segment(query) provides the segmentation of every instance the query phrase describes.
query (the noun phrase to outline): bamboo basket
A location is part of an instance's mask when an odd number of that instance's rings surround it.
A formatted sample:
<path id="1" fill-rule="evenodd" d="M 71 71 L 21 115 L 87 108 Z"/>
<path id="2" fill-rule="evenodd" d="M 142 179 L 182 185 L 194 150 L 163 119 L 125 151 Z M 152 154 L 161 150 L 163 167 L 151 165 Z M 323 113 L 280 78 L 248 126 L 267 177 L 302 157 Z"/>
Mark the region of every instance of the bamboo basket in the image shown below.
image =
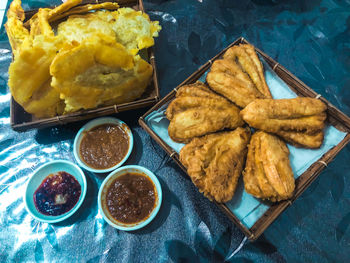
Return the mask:
<path id="1" fill-rule="evenodd" d="M 315 162 L 301 175 L 296 180 L 296 185 L 294 195 L 290 200 L 282 201 L 272 205 L 251 228 L 247 228 L 229 209 L 225 204 L 216 203 L 219 208 L 232 220 L 251 241 L 256 240 L 279 215 L 298 198 L 313 181 L 318 177 L 320 173 L 346 145 L 350 140 L 350 118 L 343 113 L 315 92 L 278 63 L 259 49 L 255 48 L 256 52 L 262 56 L 275 72 L 298 96 L 305 97 L 316 97 L 321 99 L 328 106 L 327 113 L 328 115 L 327 122 L 339 130 L 347 133 L 343 140 L 337 145 L 324 154 L 319 160 Z M 242 37 L 235 41 L 215 56 L 202 66 L 171 92 L 148 111 L 139 119 L 139 123 L 150 135 L 180 167 L 185 172 L 187 172 L 185 167 L 180 163 L 178 153 L 159 137 L 145 122 L 145 118 L 151 113 L 174 99 L 178 88 L 184 85 L 196 82 L 210 67 L 213 61 L 221 57 L 228 48 L 241 43 L 248 44 L 248 42 Z"/>
<path id="2" fill-rule="evenodd" d="M 82 110 L 72 113 L 50 118 L 43 118 L 39 119 L 25 111 L 11 96 L 10 105 L 10 122 L 13 129 L 17 131 L 23 131 L 35 128 L 43 128 L 57 125 L 61 125 L 73 122 L 90 119 L 98 117 L 135 109 L 142 108 L 153 105 L 159 101 L 159 90 L 154 52 L 152 47 L 147 49 L 148 62 L 152 65 L 153 71 L 153 75 L 151 81 L 143 95 L 138 99 L 128 103 L 112 105 L 113 106 L 105 106 L 87 110 Z M 131 7 L 137 10 L 144 12 L 143 0 L 121 0 L 117 1 L 113 0 L 84 0 L 81 5 L 89 3 L 93 4 L 105 2 L 117 2 L 122 7 Z M 34 15 L 38 10 L 31 10 L 25 12 L 26 19 L 28 19 Z"/>

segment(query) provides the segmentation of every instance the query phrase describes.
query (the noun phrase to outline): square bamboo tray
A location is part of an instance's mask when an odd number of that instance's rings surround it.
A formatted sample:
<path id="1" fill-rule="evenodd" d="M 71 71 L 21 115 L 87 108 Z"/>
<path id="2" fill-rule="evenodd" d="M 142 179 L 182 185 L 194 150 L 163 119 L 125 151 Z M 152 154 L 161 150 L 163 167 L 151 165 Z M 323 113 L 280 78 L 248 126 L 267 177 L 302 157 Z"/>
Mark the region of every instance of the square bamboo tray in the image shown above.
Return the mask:
<path id="1" fill-rule="evenodd" d="M 146 89 L 145 93 L 138 99 L 132 102 L 100 107 L 88 110 L 80 110 L 80 111 L 55 117 L 38 119 L 24 110 L 11 96 L 10 105 L 10 122 L 13 129 L 17 131 L 23 131 L 35 128 L 43 128 L 57 125 L 61 125 L 73 122 L 89 119 L 121 112 L 145 107 L 153 105 L 159 101 L 159 90 L 157 77 L 157 73 L 153 48 L 148 48 L 147 50 L 148 62 L 152 65 L 153 71 L 153 76 L 151 82 Z M 122 7 L 131 7 L 137 10 L 144 12 L 143 0 L 121 0 L 117 1 L 113 0 L 84 0 L 81 5 L 89 3 L 93 4 L 105 2 L 117 2 Z M 38 10 L 31 10 L 25 12 L 26 19 L 28 19 L 35 14 Z"/>
<path id="2" fill-rule="evenodd" d="M 327 104 L 327 113 L 328 115 L 327 122 L 339 130 L 347 133 L 343 140 L 339 144 L 332 148 L 317 161 L 312 164 L 305 172 L 296 179 L 296 185 L 293 197 L 289 200 L 282 201 L 272 205 L 251 228 L 247 228 L 229 209 L 225 204 L 216 203 L 221 209 L 242 231 L 251 241 L 256 240 L 279 215 L 298 198 L 313 181 L 318 177 L 320 173 L 346 145 L 350 140 L 350 118 L 336 108 L 325 99 L 311 89 L 273 59 L 255 47 L 256 52 L 262 56 L 280 78 L 300 97 L 317 97 Z M 145 122 L 145 118 L 151 113 L 169 102 L 175 98 L 176 92 L 179 87 L 196 82 L 210 67 L 213 61 L 221 57 L 228 48 L 241 43 L 249 44 L 242 36 L 227 47 L 201 67 L 154 106 L 139 119 L 139 123 L 150 135 L 180 167 L 185 172 L 187 172 L 185 167 L 180 163 L 178 153 L 173 149 L 154 132 Z"/>

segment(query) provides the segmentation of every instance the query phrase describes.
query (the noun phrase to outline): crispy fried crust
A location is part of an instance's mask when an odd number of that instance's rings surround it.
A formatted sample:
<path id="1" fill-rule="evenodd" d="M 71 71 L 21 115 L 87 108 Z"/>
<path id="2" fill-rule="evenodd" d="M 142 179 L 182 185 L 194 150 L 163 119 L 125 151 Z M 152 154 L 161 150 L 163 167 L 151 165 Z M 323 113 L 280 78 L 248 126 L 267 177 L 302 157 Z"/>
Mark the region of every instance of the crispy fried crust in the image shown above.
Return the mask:
<path id="1" fill-rule="evenodd" d="M 323 130 L 325 126 L 325 121 L 327 117 L 326 112 L 326 105 L 320 100 L 312 98 L 303 98 L 299 97 L 294 99 L 282 99 L 278 100 L 268 99 L 257 99 L 251 103 L 244 109 L 240 113 L 245 122 L 246 122 L 252 127 L 263 130 L 267 132 L 275 133 L 294 145 L 310 148 L 318 148 L 321 146 L 323 139 Z"/>
<path id="2" fill-rule="evenodd" d="M 244 107 L 257 98 L 272 98 L 271 94 L 265 80 L 262 65 L 254 49 L 251 45 L 246 44 L 244 45 L 234 46 L 227 50 L 222 59 L 216 60 L 213 64 L 211 70 L 207 76 L 207 81 L 211 88 L 224 96 L 236 104 L 240 107 Z"/>
<path id="3" fill-rule="evenodd" d="M 25 39 L 29 37 L 29 31 L 23 26 L 23 22 L 25 18 L 24 10 L 22 9 L 21 4 L 21 0 L 14 0 L 10 5 L 9 9 L 7 13 L 7 21 L 5 25 L 6 30 L 9 40 L 12 49 L 15 56 L 16 56 L 18 50 L 21 45 Z"/>
<path id="4" fill-rule="evenodd" d="M 79 110 L 129 102 L 141 96 L 150 82 L 153 71 L 152 66 L 137 54 L 139 50 L 154 45 L 153 37 L 157 36 L 161 28 L 158 22 L 151 22 L 146 14 L 129 8 L 122 8 L 115 12 L 103 11 L 94 12 L 77 18 L 72 17 L 60 23 L 55 33 L 49 23 L 72 14 L 79 14 L 94 10 L 102 9 L 113 10 L 118 9 L 118 4 L 109 2 L 103 3 L 79 5 L 83 0 L 68 0 L 54 8 L 40 8 L 34 16 L 24 24 L 25 15 L 20 0 L 15 0 L 11 3 L 8 13 L 8 19 L 5 25 L 13 51 L 14 59 L 9 69 L 9 85 L 11 93 L 16 101 L 28 112 L 39 118 L 49 117 Z M 121 40 L 120 36 L 126 37 Z"/>
<path id="5" fill-rule="evenodd" d="M 289 151 L 285 143 L 276 136 L 258 130 L 252 137 L 248 149 L 246 165 L 243 175 L 245 190 L 252 195 L 258 198 L 267 199 L 273 202 L 288 199 L 292 196 L 295 186 L 294 178 L 289 159 Z"/>
<path id="6" fill-rule="evenodd" d="M 234 194 L 237 185 L 238 179 L 242 171 L 247 150 L 247 145 L 250 138 L 250 130 L 239 127 L 236 130 L 228 132 L 221 132 L 204 136 L 199 138 L 195 138 L 188 144 L 181 149 L 180 154 L 180 160 L 187 169 L 187 171 L 193 182 L 204 195 L 211 200 L 215 200 L 220 203 L 230 201 Z"/>
<path id="7" fill-rule="evenodd" d="M 233 129 L 243 125 L 243 122 L 239 114 L 239 109 L 233 104 L 224 98 L 214 93 L 201 82 L 197 82 L 196 84 L 186 85 L 180 88 L 175 99 L 170 103 L 166 111 L 166 115 L 170 122 L 168 129 L 169 135 L 174 141 L 188 143 L 192 138 L 204 135 L 210 133 L 222 130 L 226 128 Z"/>

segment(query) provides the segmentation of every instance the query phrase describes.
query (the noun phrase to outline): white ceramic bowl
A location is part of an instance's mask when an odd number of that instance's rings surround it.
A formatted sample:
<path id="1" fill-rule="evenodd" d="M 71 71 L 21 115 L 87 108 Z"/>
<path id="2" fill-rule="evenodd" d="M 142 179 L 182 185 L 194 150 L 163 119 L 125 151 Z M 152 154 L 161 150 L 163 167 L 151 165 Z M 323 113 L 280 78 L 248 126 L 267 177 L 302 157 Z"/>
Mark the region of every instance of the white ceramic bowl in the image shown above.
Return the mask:
<path id="1" fill-rule="evenodd" d="M 116 118 L 110 117 L 101 117 L 103 118 L 98 118 L 91 121 L 84 125 L 78 132 L 75 138 L 73 148 L 74 157 L 80 166 L 89 171 L 96 173 L 105 173 L 110 172 L 114 170 L 119 167 L 127 160 L 131 153 L 133 148 L 133 136 L 130 128 L 122 121 Z M 82 160 L 79 149 L 80 148 L 80 144 L 84 135 L 84 131 L 92 130 L 95 127 L 104 124 L 114 124 L 119 126 L 125 131 L 129 138 L 129 147 L 127 152 L 124 158 L 120 162 L 113 166 L 109 168 L 103 169 L 99 169 L 93 168 L 89 166 Z"/>
<path id="2" fill-rule="evenodd" d="M 36 169 L 27 184 L 24 199 L 25 206 L 27 210 L 33 217 L 39 221 L 49 223 L 56 223 L 62 221 L 66 219 L 75 213 L 81 205 L 86 195 L 87 187 L 86 178 L 82 170 L 75 164 L 71 162 L 63 160 L 58 160 L 49 162 Z M 72 175 L 77 180 L 81 187 L 81 191 L 80 198 L 72 209 L 65 213 L 60 215 L 56 216 L 45 215 L 39 212 L 36 207 L 34 201 L 34 194 L 43 181 L 48 175 L 59 172 L 60 171 L 64 171 Z"/>
<path id="3" fill-rule="evenodd" d="M 100 187 L 98 195 L 98 207 L 101 214 L 106 222 L 110 225 L 118 229 L 126 231 L 130 231 L 139 229 L 145 226 L 153 220 L 158 212 L 160 208 L 162 200 L 162 191 L 161 186 L 156 176 L 152 172 L 145 168 L 141 166 L 135 165 L 131 165 L 129 166 L 125 166 L 118 169 L 109 174 L 105 179 Z M 109 185 L 112 182 L 118 177 L 127 173 L 135 173 L 142 174 L 148 177 L 153 183 L 155 187 L 157 192 L 157 196 L 156 203 L 154 208 L 148 217 L 144 220 L 140 222 L 132 224 L 127 224 L 119 222 L 113 219 L 106 210 L 107 208 L 102 203 L 105 199 Z"/>

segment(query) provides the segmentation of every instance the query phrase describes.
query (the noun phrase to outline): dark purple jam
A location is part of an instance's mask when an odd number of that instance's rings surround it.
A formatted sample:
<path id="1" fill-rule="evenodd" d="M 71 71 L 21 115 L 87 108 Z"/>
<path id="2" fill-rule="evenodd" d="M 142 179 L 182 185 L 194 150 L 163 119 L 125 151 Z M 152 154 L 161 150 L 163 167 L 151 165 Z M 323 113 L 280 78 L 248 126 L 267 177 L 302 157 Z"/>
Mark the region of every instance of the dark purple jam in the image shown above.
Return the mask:
<path id="1" fill-rule="evenodd" d="M 81 193 L 81 187 L 78 181 L 70 174 L 64 171 L 60 171 L 55 174 L 51 174 L 45 178 L 34 194 L 34 202 L 37 209 L 40 213 L 47 215 L 55 216 L 63 214 L 67 212 L 73 208 L 78 201 L 80 197 Z"/>

